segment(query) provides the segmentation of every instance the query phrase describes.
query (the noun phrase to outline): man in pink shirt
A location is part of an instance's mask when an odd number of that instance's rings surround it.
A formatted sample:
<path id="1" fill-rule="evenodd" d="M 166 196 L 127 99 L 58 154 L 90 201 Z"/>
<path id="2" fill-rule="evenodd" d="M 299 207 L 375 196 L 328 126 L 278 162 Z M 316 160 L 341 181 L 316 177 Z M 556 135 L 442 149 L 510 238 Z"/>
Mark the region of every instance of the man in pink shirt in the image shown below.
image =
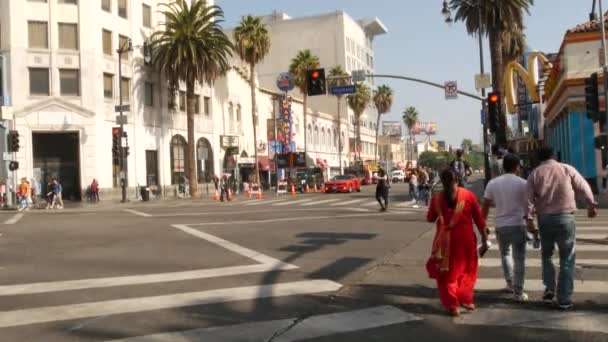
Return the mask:
<path id="1" fill-rule="evenodd" d="M 576 233 L 575 211 L 577 210 L 575 194 L 578 194 L 586 200 L 588 218 L 596 217 L 596 203 L 590 186 L 577 170 L 569 165 L 557 162 L 554 158 L 554 150 L 550 147 L 540 147 L 537 152 L 537 158 L 541 164 L 529 175 L 527 183 L 528 193 L 528 207 L 526 215 L 528 222 L 528 229 L 532 232 L 536 232 L 532 215 L 535 209 L 538 217 L 541 245 L 542 273 L 545 289 L 543 301 L 552 304 L 557 294 L 557 307 L 566 310 L 573 307 L 572 296 L 574 285 Z M 554 250 L 556 243 L 559 251 L 560 267 L 556 285 L 555 269 L 552 260 Z"/>

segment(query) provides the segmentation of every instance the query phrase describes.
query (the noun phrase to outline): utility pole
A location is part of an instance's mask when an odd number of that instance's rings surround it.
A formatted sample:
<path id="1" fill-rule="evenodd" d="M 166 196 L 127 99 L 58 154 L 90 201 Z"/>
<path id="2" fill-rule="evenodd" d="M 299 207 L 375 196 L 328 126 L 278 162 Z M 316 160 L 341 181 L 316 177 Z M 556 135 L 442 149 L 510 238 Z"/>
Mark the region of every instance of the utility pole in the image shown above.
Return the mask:
<path id="1" fill-rule="evenodd" d="M 126 147 L 127 147 L 124 127 L 125 119 L 123 111 L 122 82 L 122 55 L 125 53 L 129 53 L 132 49 L 131 41 L 130 39 L 117 50 L 119 62 L 118 65 L 119 91 L 119 115 L 120 137 L 119 160 L 121 195 L 121 202 L 123 203 L 127 202 L 128 172 L 128 163 L 126 157 Z"/>
<path id="2" fill-rule="evenodd" d="M 487 185 L 491 179 L 491 173 L 489 157 L 488 144 L 488 128 L 486 107 L 484 102 L 486 95 L 485 88 L 482 87 L 481 89 L 482 99 L 483 97 L 482 103 L 481 110 L 483 114 L 483 123 L 482 127 L 483 131 L 483 139 L 484 163 L 484 167 L 485 185 Z M 480 24 L 478 35 L 479 44 L 480 66 L 480 72 L 482 76 L 485 71 L 484 65 L 483 42 L 481 26 Z M 480 0 L 478 3 L 478 14 L 479 22 L 482 23 L 482 13 L 480 4 Z"/>
<path id="3" fill-rule="evenodd" d="M 604 106 L 606 118 L 607 119 L 605 125 L 607 143 L 608 145 L 608 57 L 606 51 L 606 42 L 605 19 L 602 3 L 603 3 L 603 0 L 598 1 L 600 15 L 599 16 L 601 32 L 601 40 L 603 56 L 602 62 L 603 64 L 604 95 Z M 602 129 L 600 122 L 600 133 Z"/>

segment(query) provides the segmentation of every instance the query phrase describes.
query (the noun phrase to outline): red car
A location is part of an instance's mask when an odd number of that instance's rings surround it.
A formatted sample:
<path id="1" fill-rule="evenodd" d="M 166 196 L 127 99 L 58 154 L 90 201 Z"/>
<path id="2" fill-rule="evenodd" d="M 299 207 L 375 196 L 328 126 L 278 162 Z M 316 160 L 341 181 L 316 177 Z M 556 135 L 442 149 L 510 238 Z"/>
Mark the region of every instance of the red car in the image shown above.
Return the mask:
<path id="1" fill-rule="evenodd" d="M 361 180 L 353 175 L 336 175 L 332 180 L 325 182 L 324 186 L 325 188 L 325 192 L 351 192 L 355 191 L 360 192 L 361 190 Z"/>

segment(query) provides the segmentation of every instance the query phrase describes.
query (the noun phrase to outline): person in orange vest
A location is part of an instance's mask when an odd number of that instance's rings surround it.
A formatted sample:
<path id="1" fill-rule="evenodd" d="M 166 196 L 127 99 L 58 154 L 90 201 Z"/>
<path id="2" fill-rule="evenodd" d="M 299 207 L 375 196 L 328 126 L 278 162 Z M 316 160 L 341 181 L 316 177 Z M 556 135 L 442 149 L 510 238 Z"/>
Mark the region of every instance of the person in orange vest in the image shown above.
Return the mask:
<path id="1" fill-rule="evenodd" d="M 18 188 L 19 206 L 18 210 L 20 211 L 25 210 L 29 210 L 29 205 L 31 202 L 31 188 L 30 184 L 27 180 L 26 178 L 22 178 L 21 183 Z"/>

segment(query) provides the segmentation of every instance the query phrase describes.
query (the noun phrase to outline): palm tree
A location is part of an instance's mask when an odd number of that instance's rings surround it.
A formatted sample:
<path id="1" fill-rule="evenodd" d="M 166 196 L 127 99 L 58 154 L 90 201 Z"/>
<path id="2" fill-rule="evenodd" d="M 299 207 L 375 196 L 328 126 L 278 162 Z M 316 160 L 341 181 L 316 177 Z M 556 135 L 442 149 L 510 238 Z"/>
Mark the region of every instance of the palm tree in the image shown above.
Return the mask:
<path id="1" fill-rule="evenodd" d="M 502 44 L 503 58 L 505 65 L 509 64 L 510 62 L 518 60 L 522 56 L 525 51 L 526 47 L 526 36 L 524 32 L 524 28 L 523 23 L 519 23 L 516 25 L 514 25 L 507 30 L 503 31 L 502 40 Z"/>
<path id="2" fill-rule="evenodd" d="M 300 50 L 292 60 L 289 69 L 289 71 L 294 77 L 295 84 L 303 95 L 303 110 L 304 132 L 307 130 L 307 88 L 306 73 L 308 70 L 312 70 L 318 68 L 320 64 L 318 56 L 314 55 L 308 48 L 304 50 Z M 307 134 L 304 134 L 304 150 L 307 161 L 308 159 L 307 138 Z"/>
<path id="3" fill-rule="evenodd" d="M 462 140 L 461 146 L 462 150 L 466 152 L 471 151 L 473 146 L 473 143 L 471 139 L 466 138 Z"/>
<path id="4" fill-rule="evenodd" d="M 450 4 L 451 8 L 456 10 L 455 21 L 463 21 L 469 34 L 474 35 L 481 33 L 488 35 L 491 55 L 492 67 L 492 83 L 494 91 L 504 94 L 504 76 L 505 62 L 503 52 L 504 32 L 515 26 L 520 25 L 523 21 L 524 14 L 529 14 L 530 7 L 534 4 L 534 0 L 477 0 L 475 3 L 468 0 L 451 0 Z M 503 102 L 502 114 L 499 121 L 502 129 L 507 128 L 504 104 Z M 481 16 L 478 14 L 481 10 Z"/>
<path id="5" fill-rule="evenodd" d="M 418 117 L 419 113 L 415 107 L 409 107 L 404 110 L 403 114 L 402 119 L 407 128 L 410 139 L 409 157 L 410 162 L 413 158 L 412 157 L 413 131 L 418 121 Z"/>
<path id="6" fill-rule="evenodd" d="M 256 183 L 260 183 L 260 178 L 257 145 L 257 127 L 258 123 L 256 111 L 256 97 L 255 74 L 255 68 L 256 64 L 260 63 L 269 52 L 271 44 L 269 34 L 265 24 L 262 23 L 260 18 L 249 15 L 243 18 L 234 32 L 235 50 L 241 59 L 249 64 L 250 78 L 249 76 L 251 95 L 252 121 L 253 125 L 254 147 Z"/>
<path id="7" fill-rule="evenodd" d="M 180 81 L 186 83 L 187 107 L 187 130 L 188 142 L 187 147 L 188 175 L 192 198 L 197 195 L 198 184 L 195 166 L 194 116 L 196 99 L 194 92 L 196 83 L 206 82 L 211 83 L 218 78 L 226 74 L 229 67 L 228 59 L 232 54 L 232 44 L 229 39 L 224 33 L 220 24 L 223 20 L 223 12 L 219 6 L 207 6 L 205 0 L 192 0 L 191 6 L 185 1 L 180 1 L 163 4 L 164 8 L 163 13 L 166 19 L 161 29 L 153 33 L 150 39 L 150 45 L 152 52 L 152 64 L 164 73 L 169 82 L 171 87 L 177 88 Z"/>
<path id="8" fill-rule="evenodd" d="M 380 119 L 383 114 L 390 112 L 392 106 L 393 100 L 393 90 L 389 86 L 385 85 L 380 85 L 374 92 L 373 101 L 376 107 L 378 113 L 377 117 L 376 130 L 376 135 L 375 162 L 377 162 L 378 156 L 378 139 Z"/>
<path id="9" fill-rule="evenodd" d="M 348 75 L 342 68 L 340 65 L 336 65 L 330 69 L 328 76 L 329 76 L 328 83 L 329 88 L 336 86 L 340 86 L 348 84 L 349 80 L 347 79 Z M 341 104 L 343 95 L 336 95 L 337 103 L 338 134 L 338 154 L 340 161 L 340 173 L 342 173 L 342 150 L 343 148 L 341 124 Z"/>
<path id="10" fill-rule="evenodd" d="M 354 113 L 355 117 L 355 134 L 356 138 L 355 144 L 355 148 L 358 154 L 359 160 L 361 160 L 360 150 L 359 147 L 361 143 L 360 124 L 361 126 L 360 118 L 363 113 L 370 103 L 371 99 L 371 91 L 369 87 L 363 83 L 358 82 L 355 84 L 356 88 L 356 93 L 347 96 L 347 101 L 349 106 Z"/>

